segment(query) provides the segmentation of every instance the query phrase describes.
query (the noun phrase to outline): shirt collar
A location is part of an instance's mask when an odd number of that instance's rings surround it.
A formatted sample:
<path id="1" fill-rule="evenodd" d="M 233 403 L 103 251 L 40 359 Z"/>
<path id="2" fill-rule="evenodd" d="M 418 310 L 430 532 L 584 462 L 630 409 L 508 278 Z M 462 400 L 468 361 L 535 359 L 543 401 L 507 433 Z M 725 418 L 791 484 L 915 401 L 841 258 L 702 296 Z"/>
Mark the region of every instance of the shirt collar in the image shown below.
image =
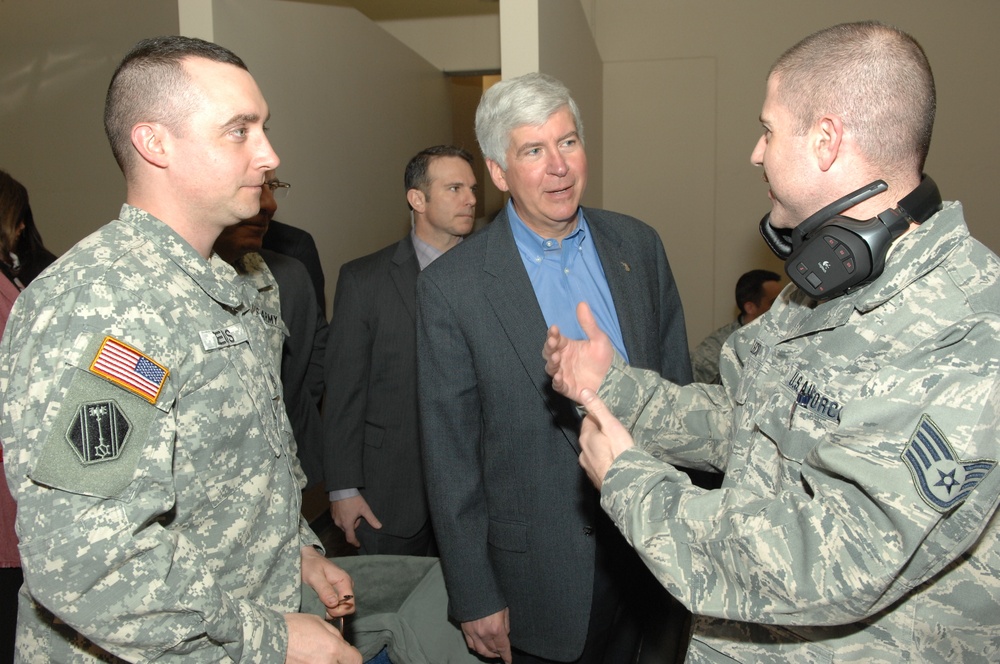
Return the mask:
<path id="1" fill-rule="evenodd" d="M 507 202 L 507 211 L 509 221 L 515 241 L 521 250 L 540 257 L 547 251 L 557 250 L 563 247 L 570 248 L 579 246 L 585 240 L 589 233 L 589 226 L 585 217 L 582 207 L 578 209 L 578 219 L 577 226 L 569 235 L 562 239 L 562 244 L 557 239 L 544 238 L 526 225 L 517 213 L 512 199 Z"/>
<path id="2" fill-rule="evenodd" d="M 414 223 L 411 220 L 411 231 L 410 236 L 418 261 L 420 269 L 424 269 L 445 252 L 424 241 L 418 237 L 415 231 Z M 458 243 L 461 242 L 463 238 L 459 238 Z"/>

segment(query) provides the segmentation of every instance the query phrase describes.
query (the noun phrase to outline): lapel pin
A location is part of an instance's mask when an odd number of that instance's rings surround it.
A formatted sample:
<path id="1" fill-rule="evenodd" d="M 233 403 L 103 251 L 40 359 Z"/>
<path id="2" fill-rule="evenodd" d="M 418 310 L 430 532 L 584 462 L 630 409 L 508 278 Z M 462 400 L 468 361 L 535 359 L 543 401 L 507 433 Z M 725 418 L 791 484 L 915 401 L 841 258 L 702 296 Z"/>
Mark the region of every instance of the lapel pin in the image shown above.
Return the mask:
<path id="1" fill-rule="evenodd" d="M 621 264 L 624 268 L 626 272 L 630 272 L 631 270 L 629 264 L 623 261 L 622 260 Z"/>

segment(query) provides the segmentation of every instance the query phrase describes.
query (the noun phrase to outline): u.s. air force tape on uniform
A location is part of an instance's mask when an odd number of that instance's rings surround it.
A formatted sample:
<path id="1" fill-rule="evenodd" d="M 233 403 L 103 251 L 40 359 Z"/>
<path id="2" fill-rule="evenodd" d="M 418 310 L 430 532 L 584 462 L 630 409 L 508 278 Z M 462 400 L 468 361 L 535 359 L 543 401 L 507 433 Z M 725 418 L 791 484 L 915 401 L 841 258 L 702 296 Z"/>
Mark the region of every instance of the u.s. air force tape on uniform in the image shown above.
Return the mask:
<path id="1" fill-rule="evenodd" d="M 152 423 L 159 411 L 154 402 L 168 374 L 166 369 L 138 351 L 111 337 L 95 339 L 89 371 L 75 366 L 66 370 L 71 379 L 57 417 L 44 440 L 38 462 L 28 474 L 34 482 L 68 491 L 105 498 L 117 496 L 130 484 Z M 130 382 L 128 371 L 148 375 L 153 371 L 160 383 L 154 388 Z M 109 360 L 109 353 L 119 353 L 123 348 L 128 352 Z"/>

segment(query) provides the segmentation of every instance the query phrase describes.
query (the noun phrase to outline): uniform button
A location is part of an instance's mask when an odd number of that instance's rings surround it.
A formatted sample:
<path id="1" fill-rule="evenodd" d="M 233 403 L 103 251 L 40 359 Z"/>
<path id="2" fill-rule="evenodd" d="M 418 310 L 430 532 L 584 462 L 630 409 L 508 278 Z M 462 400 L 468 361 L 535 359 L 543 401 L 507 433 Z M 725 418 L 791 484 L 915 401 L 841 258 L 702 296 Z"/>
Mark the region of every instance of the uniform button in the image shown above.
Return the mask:
<path id="1" fill-rule="evenodd" d="M 593 528 L 590 526 L 585 526 L 583 529 L 583 533 L 587 536 L 591 536 L 593 532 Z"/>

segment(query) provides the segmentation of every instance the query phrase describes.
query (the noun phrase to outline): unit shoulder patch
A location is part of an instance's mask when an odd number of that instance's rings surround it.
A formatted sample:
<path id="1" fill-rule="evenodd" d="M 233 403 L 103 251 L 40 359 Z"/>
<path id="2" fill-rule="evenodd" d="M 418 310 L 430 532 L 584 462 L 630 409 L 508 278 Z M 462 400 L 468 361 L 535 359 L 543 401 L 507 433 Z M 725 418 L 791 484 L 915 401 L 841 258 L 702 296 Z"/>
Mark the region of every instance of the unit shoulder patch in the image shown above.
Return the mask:
<path id="1" fill-rule="evenodd" d="M 67 439 L 79 455 L 82 463 L 87 464 L 98 463 L 118 458 L 127 440 L 131 425 L 124 413 L 112 399 L 81 404 L 77 409 L 76 415 L 66 434 Z"/>
<path id="2" fill-rule="evenodd" d="M 37 460 L 27 474 L 38 483 L 76 493 L 108 498 L 120 495 L 131 482 L 147 444 L 152 424 L 160 411 L 139 394 L 124 392 L 103 377 L 74 367 L 71 379 L 55 420 L 41 444 Z"/>
<path id="3" fill-rule="evenodd" d="M 910 472 L 919 495 L 931 508 L 943 513 L 961 504 L 976 487 L 997 465 L 997 461 L 989 459 L 959 460 L 947 438 L 930 417 L 924 414 L 901 455 Z"/>

